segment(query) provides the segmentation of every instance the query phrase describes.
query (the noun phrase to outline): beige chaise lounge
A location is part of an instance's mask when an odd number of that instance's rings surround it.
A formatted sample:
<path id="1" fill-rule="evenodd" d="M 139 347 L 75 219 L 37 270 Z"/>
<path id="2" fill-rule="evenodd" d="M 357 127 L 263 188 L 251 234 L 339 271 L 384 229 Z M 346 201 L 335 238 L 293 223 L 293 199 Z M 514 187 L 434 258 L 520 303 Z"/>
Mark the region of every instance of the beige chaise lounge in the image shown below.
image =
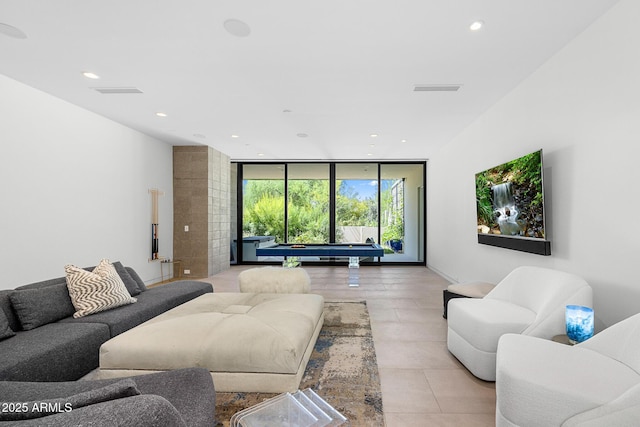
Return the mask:
<path id="1" fill-rule="evenodd" d="M 142 374 L 188 367 L 204 367 L 210 371 L 217 391 L 274 392 L 293 391 L 297 389 L 323 323 L 324 298 L 315 294 L 214 293 L 201 296 L 150 320 L 104 343 L 100 351 L 100 370 L 97 377 L 107 378 Z"/>

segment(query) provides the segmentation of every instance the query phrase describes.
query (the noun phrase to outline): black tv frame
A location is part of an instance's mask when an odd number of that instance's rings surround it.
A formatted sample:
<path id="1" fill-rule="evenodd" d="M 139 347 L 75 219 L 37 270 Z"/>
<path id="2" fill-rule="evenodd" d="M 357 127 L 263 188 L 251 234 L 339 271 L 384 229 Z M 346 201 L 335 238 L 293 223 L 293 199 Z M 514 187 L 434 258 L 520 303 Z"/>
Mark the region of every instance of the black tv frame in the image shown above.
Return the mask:
<path id="1" fill-rule="evenodd" d="M 546 256 L 551 255 L 551 241 L 544 239 L 519 236 L 511 236 L 499 234 L 493 234 L 477 233 L 478 239 L 478 243 L 481 244 L 508 249 L 535 254 Z M 539 149 L 540 154 L 541 168 L 540 173 L 544 175 L 542 159 L 542 149 Z M 544 199 L 544 176 L 542 176 L 543 197 Z M 501 166 L 497 165 L 493 167 Z"/>

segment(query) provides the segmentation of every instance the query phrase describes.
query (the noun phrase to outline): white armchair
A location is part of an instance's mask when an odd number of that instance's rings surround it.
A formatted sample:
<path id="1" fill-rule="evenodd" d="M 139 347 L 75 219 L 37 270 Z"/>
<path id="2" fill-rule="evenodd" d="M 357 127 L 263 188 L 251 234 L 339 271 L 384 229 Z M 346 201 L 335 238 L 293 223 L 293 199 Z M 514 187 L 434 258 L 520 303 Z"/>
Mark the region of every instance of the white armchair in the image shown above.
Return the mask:
<path id="1" fill-rule="evenodd" d="M 496 426 L 501 427 L 509 426 L 532 427 L 540 426 L 549 427 L 631 427 L 640 425 L 640 313 L 610 327 L 584 342 L 573 347 L 558 343 L 528 336 L 507 334 L 500 339 L 497 353 L 496 406 Z"/>
<path id="2" fill-rule="evenodd" d="M 523 266 L 515 269 L 500 282 L 482 299 L 465 298 L 451 299 L 448 304 L 448 328 L 447 343 L 449 351 L 475 376 L 486 381 L 496 381 L 496 354 L 499 338 L 505 333 L 514 333 L 550 339 L 554 336 L 565 333 L 565 307 L 570 304 L 592 306 L 592 290 L 585 280 L 573 274 L 546 268 Z"/>

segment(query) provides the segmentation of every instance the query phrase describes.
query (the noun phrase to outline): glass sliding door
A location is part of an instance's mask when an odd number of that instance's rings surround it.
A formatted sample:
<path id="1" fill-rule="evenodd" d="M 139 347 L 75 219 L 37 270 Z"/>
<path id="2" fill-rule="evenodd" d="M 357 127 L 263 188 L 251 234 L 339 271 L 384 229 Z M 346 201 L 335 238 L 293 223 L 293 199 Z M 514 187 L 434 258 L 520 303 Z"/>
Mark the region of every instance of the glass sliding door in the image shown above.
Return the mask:
<path id="1" fill-rule="evenodd" d="M 357 243 L 378 242 L 378 165 L 374 163 L 338 163 L 335 168 L 336 189 L 335 202 L 335 216 L 336 220 L 335 241 L 339 243 Z"/>
<path id="2" fill-rule="evenodd" d="M 380 209 L 381 243 L 385 249 L 385 256 L 381 258 L 381 262 L 424 262 L 424 256 L 424 164 L 380 164 Z"/>
<path id="3" fill-rule="evenodd" d="M 329 164 L 320 163 L 303 163 L 301 164 L 289 164 L 287 170 L 287 243 L 330 243 L 330 197 Z"/>
<path id="4" fill-rule="evenodd" d="M 256 248 L 285 242 L 285 164 L 244 164 L 242 170 L 242 261 L 261 261 L 256 255 Z"/>
<path id="5" fill-rule="evenodd" d="M 241 243 L 232 245 L 232 259 L 241 262 L 279 262 L 283 257 L 256 257 L 256 248 L 283 243 L 315 244 L 344 243 L 348 244 L 377 243 L 384 247 L 386 256 L 367 260 L 376 263 L 404 263 L 425 265 L 425 180 L 426 162 L 355 162 L 237 163 L 237 197 L 237 238 Z M 303 261 L 345 262 L 334 258 L 322 259 L 316 258 Z"/>

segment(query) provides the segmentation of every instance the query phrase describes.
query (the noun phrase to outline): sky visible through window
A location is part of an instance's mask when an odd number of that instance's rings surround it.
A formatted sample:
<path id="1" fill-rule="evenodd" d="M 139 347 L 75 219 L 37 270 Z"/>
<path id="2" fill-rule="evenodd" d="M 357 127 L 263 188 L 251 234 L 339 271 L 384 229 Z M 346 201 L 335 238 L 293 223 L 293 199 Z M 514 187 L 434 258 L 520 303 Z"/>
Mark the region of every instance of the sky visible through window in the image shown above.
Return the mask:
<path id="1" fill-rule="evenodd" d="M 359 200 L 363 200 L 377 197 L 377 180 L 344 180 L 345 183 L 354 190 L 358 194 L 357 197 Z"/>

